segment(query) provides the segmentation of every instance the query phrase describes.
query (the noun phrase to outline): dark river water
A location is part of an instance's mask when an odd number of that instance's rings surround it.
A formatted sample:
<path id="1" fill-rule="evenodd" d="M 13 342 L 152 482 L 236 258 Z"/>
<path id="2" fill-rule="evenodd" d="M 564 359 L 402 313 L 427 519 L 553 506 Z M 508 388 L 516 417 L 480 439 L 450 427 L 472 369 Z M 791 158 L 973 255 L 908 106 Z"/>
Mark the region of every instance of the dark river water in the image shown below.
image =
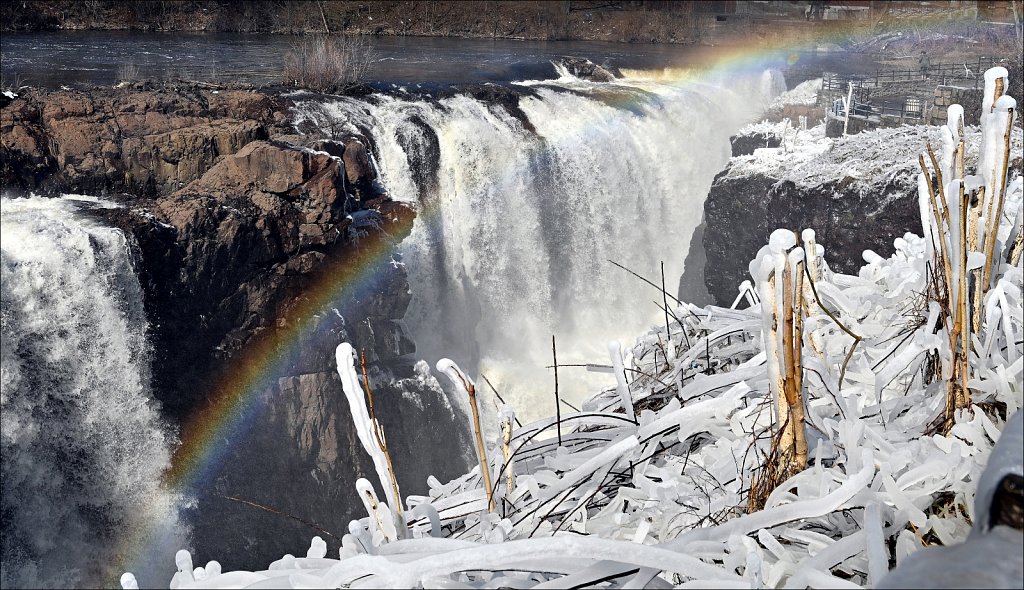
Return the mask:
<path id="1" fill-rule="evenodd" d="M 175 77 L 212 81 L 219 80 L 263 84 L 279 82 L 285 55 L 298 38 L 290 36 L 258 34 L 95 32 L 4 33 L 0 47 L 4 78 L 18 77 L 26 84 L 42 87 L 65 85 L 101 85 L 114 83 L 122 66 L 130 63 L 138 68 L 140 77 L 156 78 Z M 681 46 L 578 42 L 554 42 L 448 38 L 374 37 L 366 38 L 376 58 L 368 75 L 372 81 L 402 83 L 443 83 L 496 82 L 552 76 L 550 61 L 566 55 L 583 55 L 599 63 L 632 67 L 656 67 L 692 63 L 698 56 Z"/>
<path id="2" fill-rule="evenodd" d="M 60 31 L 39 33 L 3 33 L 0 43 L 4 87 L 26 85 L 42 87 L 111 85 L 118 80 L 121 69 L 128 65 L 138 68 L 138 78 L 195 80 L 213 82 L 239 82 L 260 85 L 280 82 L 284 57 L 298 37 L 266 34 L 104 31 Z M 602 64 L 632 68 L 699 67 L 712 63 L 723 48 L 657 44 L 634 44 L 576 41 L 531 41 L 426 37 L 366 37 L 375 58 L 368 74 L 369 82 L 404 84 L 457 84 L 551 78 L 556 76 L 550 62 L 567 55 L 585 57 Z M 851 66 L 851 60 L 834 54 L 799 53 L 801 65 L 813 66 L 804 77 L 825 67 L 839 72 Z M 756 67 L 782 67 L 793 62 L 793 52 L 786 55 L 766 53 L 751 60 Z"/>

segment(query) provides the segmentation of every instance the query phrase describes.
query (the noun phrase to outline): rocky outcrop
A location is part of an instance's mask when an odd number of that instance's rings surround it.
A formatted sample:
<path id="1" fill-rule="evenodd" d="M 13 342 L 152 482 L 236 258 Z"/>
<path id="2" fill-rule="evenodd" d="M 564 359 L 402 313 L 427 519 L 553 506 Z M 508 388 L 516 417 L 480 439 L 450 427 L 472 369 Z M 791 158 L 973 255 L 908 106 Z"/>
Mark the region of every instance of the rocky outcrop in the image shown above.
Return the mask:
<path id="1" fill-rule="evenodd" d="M 937 143 L 936 129 L 927 127 L 876 130 L 834 141 L 824 137 L 821 126 L 798 138 L 793 146 L 770 148 L 731 158 L 728 168 L 716 177 L 705 203 L 701 246 L 691 245 L 680 289 L 699 298 L 702 292 L 693 285 L 701 276 L 714 304 L 728 306 L 734 301 L 739 284 L 748 278 L 748 263 L 765 243 L 770 232 L 778 228 L 815 229 L 818 243 L 824 246 L 826 262 L 836 271 L 855 274 L 863 262 L 861 254 L 867 247 L 886 257 L 893 252 L 893 240 L 907 232 L 921 233 L 916 186 L 917 152 L 928 140 Z M 763 141 L 763 136 L 748 139 L 734 138 L 733 146 Z"/>
<path id="2" fill-rule="evenodd" d="M 237 90 L 181 89 L 155 89 L 139 86 L 91 92 L 64 90 L 55 92 L 29 91 L 0 109 L 0 182 L 6 188 L 52 194 L 71 192 L 101 194 L 121 192 L 146 195 L 166 195 L 197 179 L 222 156 L 233 154 L 253 140 L 268 138 L 285 119 L 272 95 Z"/>
<path id="3" fill-rule="evenodd" d="M 913 126 L 873 130 L 837 140 L 826 137 L 822 125 L 800 133 L 781 147 L 756 150 L 750 154 L 732 158 L 727 168 L 716 177 L 704 205 L 704 223 L 694 236 L 680 283 L 680 294 L 700 302 L 704 294 L 697 284 L 702 280 L 716 305 L 731 305 L 741 282 L 748 279 L 748 265 L 774 229 L 815 229 L 817 242 L 825 248 L 825 260 L 835 272 L 856 273 L 863 264 L 862 252 L 868 248 L 885 257 L 894 253 L 893 240 L 907 232 L 922 233 L 917 196 L 918 155 L 926 144 L 939 145 L 939 127 Z M 1023 161 L 1017 156 L 1010 161 L 1011 176 L 1021 174 Z M 1019 154 L 1023 134 L 1015 129 L 1011 153 Z M 967 129 L 967 145 L 976 145 L 979 131 L 976 127 Z M 978 153 L 969 150 L 966 159 L 968 170 L 973 167 Z M 741 134 L 761 133 L 764 129 L 759 125 L 746 128 Z"/>
<path id="4" fill-rule="evenodd" d="M 262 372 L 243 394 L 253 416 L 243 429 L 230 433 L 227 458 L 216 472 L 214 491 L 198 499 L 192 520 L 197 552 L 216 553 L 224 563 L 239 567 L 267 560 L 307 543 L 314 531 L 300 523 L 225 498 L 245 498 L 319 524 L 341 536 L 349 519 L 357 517 L 360 506 L 350 493 L 356 477 L 374 477 L 373 467 L 353 434 L 350 412 L 335 369 L 334 350 L 344 340 L 365 352 L 379 417 L 384 424 L 404 493 L 425 493 L 428 475 L 454 476 L 466 467 L 461 450 L 471 448 L 468 433 L 440 390 L 422 384 L 408 356 L 415 350 L 399 325 L 410 300 L 404 267 L 396 262 L 395 246 L 409 234 L 414 213 L 408 206 L 380 197 L 370 206 L 346 192 L 350 180 L 343 158 L 277 141 L 253 141 L 177 192 L 155 200 L 148 209 L 157 219 L 129 227 L 141 247 L 145 268 L 160 268 L 147 291 L 153 295 L 154 337 L 165 355 L 154 364 L 154 377 L 168 413 L 184 418 L 200 412 L 250 371 Z M 169 253 L 151 243 L 155 230 L 174 233 Z"/>
<path id="5" fill-rule="evenodd" d="M 609 82 L 622 75 L 616 68 L 602 66 L 594 63 L 588 59 L 577 57 L 563 57 L 562 63 L 570 73 L 578 78 L 598 82 Z"/>
<path id="6" fill-rule="evenodd" d="M 769 131 L 758 131 L 734 136 L 730 138 L 732 157 L 744 156 L 753 154 L 756 149 L 763 148 L 778 148 L 781 144 L 781 138 L 779 134 L 773 130 Z"/>

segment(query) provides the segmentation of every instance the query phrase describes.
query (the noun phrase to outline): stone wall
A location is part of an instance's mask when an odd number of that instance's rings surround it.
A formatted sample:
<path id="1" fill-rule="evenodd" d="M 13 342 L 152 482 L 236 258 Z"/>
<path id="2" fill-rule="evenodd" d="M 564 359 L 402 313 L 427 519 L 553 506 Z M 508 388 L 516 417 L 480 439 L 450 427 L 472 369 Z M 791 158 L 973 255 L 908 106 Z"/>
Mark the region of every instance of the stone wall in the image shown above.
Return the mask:
<path id="1" fill-rule="evenodd" d="M 965 125 L 978 125 L 980 121 L 980 106 L 982 102 L 983 88 L 969 88 L 954 86 L 940 85 L 935 88 L 933 104 L 929 117 L 929 123 L 933 125 L 942 125 L 946 123 L 948 107 L 953 104 L 959 104 L 964 106 Z"/>

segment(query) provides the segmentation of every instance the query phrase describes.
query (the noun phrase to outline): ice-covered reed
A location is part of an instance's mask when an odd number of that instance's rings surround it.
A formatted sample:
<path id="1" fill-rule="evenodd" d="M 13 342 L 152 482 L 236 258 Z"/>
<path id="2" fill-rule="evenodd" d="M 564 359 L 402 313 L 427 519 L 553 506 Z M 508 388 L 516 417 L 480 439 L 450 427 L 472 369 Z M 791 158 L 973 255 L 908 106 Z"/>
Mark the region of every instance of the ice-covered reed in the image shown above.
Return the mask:
<path id="1" fill-rule="evenodd" d="M 946 382 L 946 405 L 936 425 L 944 434 L 954 425 L 954 412 L 971 407 L 970 381 L 973 377 L 971 358 L 981 358 L 974 339 L 982 337 L 983 325 L 991 332 L 999 323 L 983 321 L 990 290 L 996 292 L 992 309 L 1005 313 L 999 298 L 1001 277 L 1020 260 L 1013 252 L 1015 243 L 1019 240 L 1019 203 L 1016 209 L 1018 219 L 1006 217 L 1015 210 L 1005 208 L 1007 193 L 1016 190 L 1007 183 L 1016 100 L 1003 94 L 1007 84 L 1007 71 L 1000 66 L 986 71 L 981 118 L 981 140 L 976 175 L 965 175 L 965 147 L 963 107 L 953 104 L 948 110 L 948 120 L 942 135 L 941 157 L 937 159 L 930 145 L 926 148 L 933 168 L 929 171 L 923 153 L 918 157 L 922 171 L 918 178 L 921 219 L 933 277 L 929 285 L 929 299 L 938 305 L 938 317 L 930 317 L 929 330 L 939 321 L 947 343 L 936 351 L 941 378 Z"/>

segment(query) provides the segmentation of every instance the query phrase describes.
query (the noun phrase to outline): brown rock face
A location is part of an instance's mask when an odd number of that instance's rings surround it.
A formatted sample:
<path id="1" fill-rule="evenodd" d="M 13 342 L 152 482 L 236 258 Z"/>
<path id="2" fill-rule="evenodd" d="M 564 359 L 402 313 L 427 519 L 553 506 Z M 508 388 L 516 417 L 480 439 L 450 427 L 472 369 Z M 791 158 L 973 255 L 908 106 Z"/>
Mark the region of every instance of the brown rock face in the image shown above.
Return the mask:
<path id="1" fill-rule="evenodd" d="M 167 132 L 130 138 L 123 143 L 121 155 L 124 159 L 125 188 L 161 193 L 176 189 L 199 177 L 221 156 L 235 153 L 243 146 L 254 140 L 266 138 L 268 133 L 258 122 L 251 120 L 222 119 L 172 130 Z"/>
<path id="2" fill-rule="evenodd" d="M 300 198 L 313 201 L 316 205 L 329 207 L 345 196 L 344 178 L 347 171 L 339 159 L 327 155 L 294 148 L 285 144 L 262 141 L 255 141 L 247 145 L 239 152 L 223 159 L 198 180 L 187 187 L 186 192 L 203 193 L 224 198 L 241 194 L 257 193 L 273 195 L 291 200 Z"/>
<path id="3" fill-rule="evenodd" d="M 371 166 L 367 152 L 363 142 L 355 138 L 350 138 L 345 143 L 345 148 L 343 157 L 349 181 L 353 183 L 358 182 L 361 177 L 366 177 L 373 178 Z"/>
<path id="4" fill-rule="evenodd" d="M 7 188 L 52 193 L 76 191 L 93 193 L 122 192 L 149 195 L 167 194 L 202 176 L 220 157 L 234 153 L 253 140 L 266 139 L 275 121 L 273 99 L 268 95 L 236 91 L 217 93 L 207 90 L 184 91 L 144 90 L 122 88 L 87 93 L 73 90 L 53 92 L 30 92 L 0 109 L 0 159 L 0 182 Z"/>

